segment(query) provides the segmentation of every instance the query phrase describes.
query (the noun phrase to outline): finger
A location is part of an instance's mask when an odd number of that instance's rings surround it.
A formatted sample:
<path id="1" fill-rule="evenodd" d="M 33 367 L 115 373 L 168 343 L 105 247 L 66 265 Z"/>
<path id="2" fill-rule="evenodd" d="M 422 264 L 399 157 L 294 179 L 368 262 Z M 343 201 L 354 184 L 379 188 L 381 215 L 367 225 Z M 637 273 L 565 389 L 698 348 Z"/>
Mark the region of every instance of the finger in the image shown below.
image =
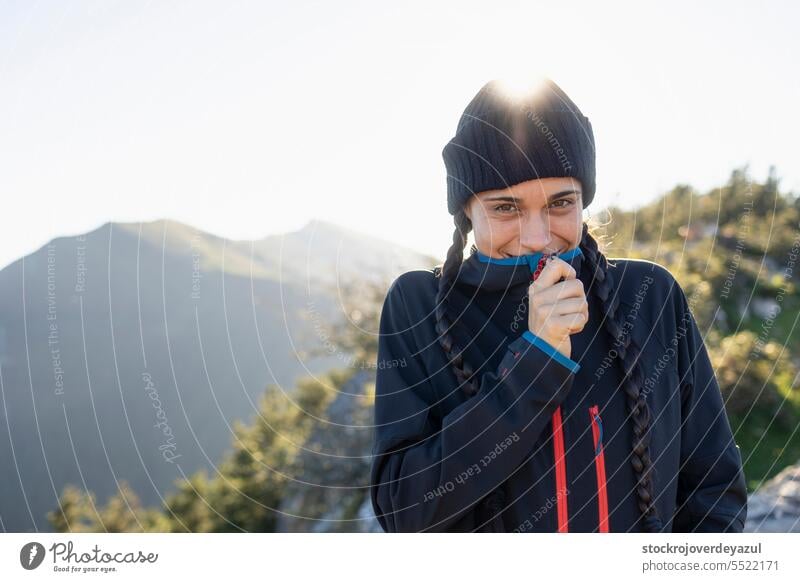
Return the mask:
<path id="1" fill-rule="evenodd" d="M 547 288 L 559 282 L 562 277 L 565 280 L 575 279 L 577 276 L 575 269 L 565 261 L 557 257 L 552 257 L 547 262 L 537 278 L 532 284 L 538 288 Z"/>
<path id="2" fill-rule="evenodd" d="M 578 333 L 584 328 L 587 322 L 587 316 L 582 312 L 579 313 L 563 316 L 566 320 L 570 335 L 571 334 Z"/>
<path id="3" fill-rule="evenodd" d="M 556 316 L 549 317 L 547 328 L 551 334 L 558 336 L 576 333 L 582 330 L 586 322 L 585 317 L 582 313 Z"/>
<path id="4" fill-rule="evenodd" d="M 586 296 L 583 282 L 579 279 L 572 279 L 563 281 L 546 288 L 537 287 L 533 283 L 529 289 L 529 301 L 531 304 L 542 305 L 559 302 L 572 297 L 585 300 Z"/>
<path id="5" fill-rule="evenodd" d="M 548 308 L 546 307 L 552 307 L 552 312 L 556 315 L 568 315 L 572 314 L 585 313 L 586 302 L 584 298 L 576 298 L 574 297 L 561 300 L 554 303 L 549 306 L 541 306 L 543 310 Z"/>
<path id="6" fill-rule="evenodd" d="M 588 311 L 585 306 L 585 301 L 574 298 L 544 305 L 534 305 L 532 309 L 535 312 L 537 320 L 544 321 L 565 316 L 570 316 L 582 313 L 584 320 L 588 320 Z"/>

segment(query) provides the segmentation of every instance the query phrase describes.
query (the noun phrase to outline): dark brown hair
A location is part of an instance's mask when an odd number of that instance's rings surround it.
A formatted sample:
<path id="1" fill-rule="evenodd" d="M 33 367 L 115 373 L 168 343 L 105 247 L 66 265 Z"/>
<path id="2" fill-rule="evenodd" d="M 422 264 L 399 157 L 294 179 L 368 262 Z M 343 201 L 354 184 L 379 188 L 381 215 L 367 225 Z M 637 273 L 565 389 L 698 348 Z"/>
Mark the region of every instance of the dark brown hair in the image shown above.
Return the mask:
<path id="1" fill-rule="evenodd" d="M 633 435 L 631 463 L 637 476 L 636 494 L 645 532 L 661 532 L 662 526 L 654 500 L 652 473 L 653 467 L 649 449 L 650 437 L 650 413 L 645 396 L 640 389 L 645 379 L 639 361 L 640 348 L 628 333 L 623 333 L 624 314 L 618 309 L 619 300 L 617 294 L 613 293 L 614 283 L 612 274 L 608 270 L 608 260 L 598 247 L 597 240 L 590 234 L 588 224 L 584 223 L 580 245 L 584 258 L 584 265 L 593 275 L 594 279 L 589 290 L 598 299 L 604 314 L 604 328 L 615 345 L 616 359 L 624 375 L 622 386 L 627 397 L 628 417 L 633 424 Z M 478 390 L 480 382 L 473 367 L 463 358 L 461 349 L 454 342 L 450 333 L 452 325 L 447 308 L 447 300 L 463 260 L 467 237 L 472 228 L 471 222 L 462 209 L 454 215 L 455 228 L 452 245 L 448 250 L 446 259 L 441 268 L 436 270 L 439 280 L 436 302 L 436 328 L 439 342 L 448 358 L 461 390 L 472 397 Z M 488 507 L 498 510 L 503 498 L 502 491 L 499 487 L 486 501 Z"/>

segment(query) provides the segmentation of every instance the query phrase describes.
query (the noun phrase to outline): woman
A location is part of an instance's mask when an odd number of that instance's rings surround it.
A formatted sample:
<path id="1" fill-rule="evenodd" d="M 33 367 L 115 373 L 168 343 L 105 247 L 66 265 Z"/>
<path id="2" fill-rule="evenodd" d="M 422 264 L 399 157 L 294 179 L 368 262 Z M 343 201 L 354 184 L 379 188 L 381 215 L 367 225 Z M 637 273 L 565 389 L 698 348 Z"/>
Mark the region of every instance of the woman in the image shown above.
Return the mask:
<path id="1" fill-rule="evenodd" d="M 448 207 L 456 226 L 444 265 L 405 273 L 391 284 L 381 313 L 375 405 L 375 435 L 371 476 L 371 503 L 381 525 L 388 532 L 427 531 L 596 532 L 743 531 L 747 498 L 740 453 L 734 441 L 711 364 L 684 292 L 667 269 L 651 261 L 619 259 L 609 263 L 580 215 L 595 196 L 594 138 L 590 122 L 555 82 L 546 79 L 540 87 L 520 96 L 509 93 L 498 80 L 487 83 L 469 103 L 443 153 L 447 171 Z M 470 230 L 476 239 L 468 259 L 462 259 Z"/>

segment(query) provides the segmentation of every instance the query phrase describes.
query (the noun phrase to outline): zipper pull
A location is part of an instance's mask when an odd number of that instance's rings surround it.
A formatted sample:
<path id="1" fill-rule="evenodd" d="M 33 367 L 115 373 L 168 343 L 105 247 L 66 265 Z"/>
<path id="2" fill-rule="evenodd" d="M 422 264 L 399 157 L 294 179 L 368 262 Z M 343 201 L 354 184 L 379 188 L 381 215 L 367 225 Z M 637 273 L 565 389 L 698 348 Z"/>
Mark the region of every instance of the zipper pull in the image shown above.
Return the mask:
<path id="1" fill-rule="evenodd" d="M 549 254 L 544 254 L 539 260 L 530 280 L 534 281 L 538 278 L 547 261 L 551 255 Z"/>
<path id="2" fill-rule="evenodd" d="M 557 257 L 559 253 L 558 251 L 553 251 L 555 252 L 545 254 L 540 258 L 534 271 L 531 278 L 532 281 L 535 281 L 538 277 L 546 264 L 551 257 Z M 559 282 L 564 281 L 563 277 L 559 278 Z"/>
<path id="3" fill-rule="evenodd" d="M 594 417 L 596 423 L 597 423 L 599 431 L 598 444 L 595 452 L 595 456 L 598 456 L 602 450 L 603 442 L 603 427 L 601 419 L 599 414 L 595 414 Z"/>

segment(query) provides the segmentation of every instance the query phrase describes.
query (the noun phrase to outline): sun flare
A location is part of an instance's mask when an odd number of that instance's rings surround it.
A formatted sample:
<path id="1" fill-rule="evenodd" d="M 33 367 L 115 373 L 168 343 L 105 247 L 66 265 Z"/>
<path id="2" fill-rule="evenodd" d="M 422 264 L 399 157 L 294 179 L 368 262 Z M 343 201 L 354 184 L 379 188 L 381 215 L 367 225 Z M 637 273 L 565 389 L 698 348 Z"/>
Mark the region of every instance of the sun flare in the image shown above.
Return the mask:
<path id="1" fill-rule="evenodd" d="M 527 95 L 531 95 L 541 89 L 545 81 L 545 76 L 541 74 L 520 75 L 508 75 L 497 78 L 498 86 L 504 94 L 513 99 L 519 99 Z"/>

